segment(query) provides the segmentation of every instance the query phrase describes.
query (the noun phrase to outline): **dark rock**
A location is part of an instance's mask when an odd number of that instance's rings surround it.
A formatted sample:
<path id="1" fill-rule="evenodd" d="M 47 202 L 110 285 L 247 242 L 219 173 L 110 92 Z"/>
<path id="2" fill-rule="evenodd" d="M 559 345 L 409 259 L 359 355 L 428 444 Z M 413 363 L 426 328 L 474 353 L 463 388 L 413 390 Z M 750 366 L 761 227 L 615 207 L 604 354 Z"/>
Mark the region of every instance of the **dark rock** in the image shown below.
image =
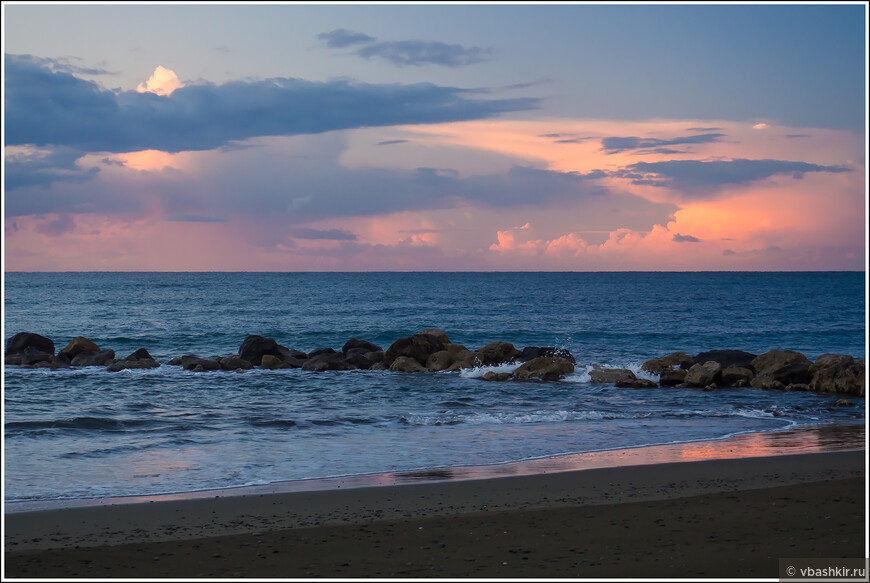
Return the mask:
<path id="1" fill-rule="evenodd" d="M 53 354 L 39 350 L 31 346 L 27 346 L 23 351 L 21 355 L 21 364 L 26 365 L 33 365 L 42 362 L 49 362 L 53 359 Z"/>
<path id="2" fill-rule="evenodd" d="M 262 357 L 260 366 L 264 369 L 273 370 L 290 368 L 290 366 L 278 357 L 270 354 L 266 354 L 262 356 Z"/>
<path id="3" fill-rule="evenodd" d="M 383 351 L 383 348 L 370 342 L 354 338 L 352 338 L 343 345 L 341 350 L 343 354 L 347 355 L 350 350 L 355 349 L 365 349 L 365 352 L 374 352 Z"/>
<path id="4" fill-rule="evenodd" d="M 71 364 L 70 359 L 63 355 L 59 354 L 51 358 L 51 364 L 52 368 L 70 368 Z"/>
<path id="5" fill-rule="evenodd" d="M 662 374 L 665 371 L 671 369 L 671 365 L 665 364 L 663 360 L 659 358 L 655 358 L 644 362 L 641 367 L 642 370 L 658 375 Z"/>
<path id="6" fill-rule="evenodd" d="M 632 381 L 622 381 L 615 383 L 615 387 L 620 388 L 636 388 L 640 389 L 647 388 L 654 388 L 659 387 L 657 383 L 651 380 L 647 379 L 636 379 Z"/>
<path id="7" fill-rule="evenodd" d="M 174 366 L 182 366 L 183 364 L 183 357 L 179 356 L 181 357 L 176 357 L 167 362 L 167 365 Z"/>
<path id="8" fill-rule="evenodd" d="M 153 360 L 153 358 L 148 351 L 144 348 L 140 348 L 128 356 L 125 360 L 143 360 L 141 359 Z"/>
<path id="9" fill-rule="evenodd" d="M 82 351 L 71 360 L 71 365 L 76 366 L 106 366 L 110 360 L 114 359 L 115 354 L 113 350 L 109 349 L 96 352 L 92 351 Z"/>
<path id="10" fill-rule="evenodd" d="M 758 356 L 747 352 L 739 350 L 715 350 L 700 353 L 694 357 L 694 364 L 702 364 L 709 361 L 719 362 L 723 368 L 746 368 L 755 370 L 750 363 Z"/>
<path id="11" fill-rule="evenodd" d="M 118 372 L 127 369 L 149 369 L 156 368 L 161 365 L 154 360 L 149 358 L 140 358 L 138 359 L 126 359 L 110 361 L 107 365 L 106 370 L 109 372 Z"/>
<path id="12" fill-rule="evenodd" d="M 637 380 L 636 376 L 631 370 L 625 369 L 616 369 L 602 368 L 598 365 L 594 365 L 596 366 L 589 372 L 592 382 L 597 383 L 611 383 L 628 382 Z"/>
<path id="13" fill-rule="evenodd" d="M 319 372 L 333 370 L 339 371 L 346 370 L 353 370 L 359 368 L 346 360 L 342 354 L 331 349 L 331 352 L 310 353 L 310 357 L 302 365 L 302 370 Z"/>
<path id="14" fill-rule="evenodd" d="M 383 351 L 376 351 L 372 352 L 369 352 L 364 355 L 370 362 L 375 363 L 383 363 L 385 354 Z"/>
<path id="15" fill-rule="evenodd" d="M 866 383 L 865 374 L 864 360 L 855 361 L 850 355 L 823 354 L 810 366 L 809 371 L 812 377 L 809 387 L 810 391 L 849 394 L 859 396 L 864 396 Z"/>
<path id="16" fill-rule="evenodd" d="M 688 371 L 684 369 L 678 369 L 674 370 L 667 370 L 661 373 L 659 380 L 659 386 L 676 386 L 685 383 L 685 379 L 687 375 Z"/>
<path id="17" fill-rule="evenodd" d="M 446 345 L 451 343 L 445 331 L 441 329 L 437 328 L 430 328 L 418 332 L 418 334 L 428 334 L 436 337 L 442 344 Z"/>
<path id="18" fill-rule="evenodd" d="M 454 357 L 448 350 L 441 350 L 430 355 L 427 359 L 424 367 L 430 371 L 440 371 L 448 369 L 455 361 Z"/>
<path id="19" fill-rule="evenodd" d="M 366 370 L 370 368 L 375 361 L 371 361 L 364 355 L 368 353 L 363 353 L 364 348 L 359 348 L 357 349 L 351 350 L 345 358 L 345 360 L 356 368 Z M 372 352 L 372 354 L 383 354 L 376 352 Z"/>
<path id="20" fill-rule="evenodd" d="M 750 383 L 752 387 L 767 389 L 781 389 L 790 384 L 807 384 L 812 380 L 809 372 L 810 362 L 805 355 L 798 352 L 787 350 L 772 350 L 755 358 L 751 363 L 757 373 Z"/>
<path id="21" fill-rule="evenodd" d="M 279 356 L 278 345 L 276 341 L 271 338 L 267 338 L 257 335 L 249 335 L 240 346 L 238 353 L 239 357 L 250 362 L 254 365 L 260 365 L 264 355 L 268 354 L 274 356 Z"/>
<path id="22" fill-rule="evenodd" d="M 209 359 L 205 359 L 190 355 L 181 357 L 183 369 L 195 372 L 199 372 L 221 370 L 221 365 L 217 360 Z"/>
<path id="23" fill-rule="evenodd" d="M 421 366 L 425 366 L 427 359 L 434 353 L 445 349 L 446 345 L 435 336 L 430 334 L 416 334 L 409 337 L 401 338 L 395 341 L 387 350 L 385 354 L 384 362 L 386 366 L 390 367 L 396 358 L 403 356 L 411 358 L 417 361 Z"/>
<path id="24" fill-rule="evenodd" d="M 574 372 L 574 363 L 567 359 L 556 357 L 541 356 L 533 359 L 522 364 L 512 373 L 514 378 L 521 380 L 525 380 L 533 378 L 539 378 L 545 381 L 554 381 L 558 380 L 563 376 Z"/>
<path id="25" fill-rule="evenodd" d="M 223 370 L 248 370 L 254 368 L 251 362 L 234 355 L 219 359 L 219 364 Z"/>
<path id="26" fill-rule="evenodd" d="M 290 349 L 279 344 L 278 348 L 278 352 L 277 356 L 289 364 L 293 362 L 306 360 L 309 356 L 308 354 L 302 351 L 294 349 Z"/>
<path id="27" fill-rule="evenodd" d="M 672 367 L 677 367 L 684 370 L 688 370 L 695 362 L 693 357 L 683 352 L 675 352 L 665 356 L 660 359 L 665 366 Z"/>
<path id="28" fill-rule="evenodd" d="M 65 355 L 67 358 L 72 359 L 80 353 L 86 351 L 98 352 L 101 350 L 96 343 L 86 337 L 78 336 L 71 341 L 58 353 Z"/>
<path id="29" fill-rule="evenodd" d="M 839 399 L 833 403 L 834 408 L 835 407 L 846 407 L 853 406 L 853 404 L 850 400 L 846 399 Z"/>
<path id="30" fill-rule="evenodd" d="M 708 361 L 702 364 L 694 364 L 687 372 L 684 382 L 693 387 L 706 387 L 709 385 L 719 383 L 723 367 L 720 363 L 713 361 Z"/>
<path id="31" fill-rule="evenodd" d="M 16 365 L 14 366 L 22 365 L 23 357 L 20 353 L 15 355 L 4 355 L 4 364 L 7 365 Z"/>
<path id="32" fill-rule="evenodd" d="M 422 365 L 421 365 L 417 359 L 407 356 L 397 356 L 392 362 L 388 370 L 395 372 L 427 372 L 427 369 Z"/>
<path id="33" fill-rule="evenodd" d="M 333 348 L 329 347 L 325 347 L 321 348 L 318 348 L 308 353 L 308 358 L 314 358 L 318 356 L 329 354 L 339 354 Z"/>
<path id="34" fill-rule="evenodd" d="M 506 342 L 497 341 L 489 344 L 473 352 L 475 357 L 479 360 L 482 366 L 492 366 L 512 362 L 522 353 L 511 344 Z"/>
<path id="35" fill-rule="evenodd" d="M 793 383 L 785 386 L 784 390 L 787 391 L 801 391 L 799 392 L 809 391 L 809 387 L 807 384 L 797 383 Z"/>
<path id="36" fill-rule="evenodd" d="M 734 387 L 741 383 L 741 386 L 747 386 L 754 376 L 753 371 L 747 368 L 739 367 L 727 367 L 722 369 L 721 376 L 721 385 L 727 387 Z"/>
<path id="37" fill-rule="evenodd" d="M 53 341 L 47 338 L 37 334 L 28 332 L 20 332 L 11 337 L 7 342 L 5 354 L 10 355 L 22 354 L 27 347 L 31 347 L 39 351 L 53 356 L 55 352 L 55 347 Z"/>
<path id="38" fill-rule="evenodd" d="M 510 380 L 513 374 L 505 372 L 499 373 L 492 371 L 487 371 L 483 376 L 479 377 L 481 380 L 488 381 L 493 381 L 500 382 Z"/>
<path id="39" fill-rule="evenodd" d="M 383 370 L 387 370 L 387 368 L 382 360 L 378 362 L 376 362 L 368 369 L 373 371 L 377 370 L 379 371 Z"/>
<path id="40" fill-rule="evenodd" d="M 535 358 L 543 357 L 560 358 L 576 364 L 576 360 L 572 354 L 567 349 L 556 347 L 525 347 L 519 355 L 518 360 L 525 362 L 531 361 Z"/>

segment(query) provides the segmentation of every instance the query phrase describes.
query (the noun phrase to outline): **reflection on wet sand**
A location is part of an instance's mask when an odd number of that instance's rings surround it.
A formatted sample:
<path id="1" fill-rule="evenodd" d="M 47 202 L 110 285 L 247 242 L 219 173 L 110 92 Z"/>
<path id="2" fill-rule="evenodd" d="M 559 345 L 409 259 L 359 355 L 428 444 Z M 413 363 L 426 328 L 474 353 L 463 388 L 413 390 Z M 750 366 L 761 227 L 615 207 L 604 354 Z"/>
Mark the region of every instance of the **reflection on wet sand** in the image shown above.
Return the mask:
<path id="1" fill-rule="evenodd" d="M 308 491 L 317 491 L 429 482 L 469 480 L 563 472 L 612 467 L 723 459 L 743 458 L 865 449 L 866 433 L 864 424 L 810 426 L 795 429 L 740 435 L 715 441 L 674 444 L 566 455 L 494 465 L 428 469 L 378 474 L 281 482 L 266 485 L 150 496 L 10 503 L 5 504 L 5 513 L 61 507 L 95 506 L 186 499 Z"/>

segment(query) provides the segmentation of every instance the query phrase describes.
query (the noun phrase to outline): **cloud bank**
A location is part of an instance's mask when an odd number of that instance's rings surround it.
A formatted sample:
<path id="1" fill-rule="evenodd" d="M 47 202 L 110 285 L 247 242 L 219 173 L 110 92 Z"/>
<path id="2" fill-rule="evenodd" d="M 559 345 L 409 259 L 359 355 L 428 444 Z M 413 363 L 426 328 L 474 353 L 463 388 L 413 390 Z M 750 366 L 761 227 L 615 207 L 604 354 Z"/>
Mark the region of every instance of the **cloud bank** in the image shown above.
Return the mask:
<path id="1" fill-rule="evenodd" d="M 376 42 L 376 38 L 366 34 L 342 29 L 337 29 L 330 32 L 318 34 L 318 39 L 323 40 L 328 48 L 345 48 L 361 45 L 354 51 L 357 56 L 368 59 L 376 57 L 398 66 L 413 66 L 436 65 L 454 68 L 484 62 L 491 58 L 492 49 L 477 47 L 469 47 L 459 44 L 450 44 L 434 41 L 412 40 Z"/>

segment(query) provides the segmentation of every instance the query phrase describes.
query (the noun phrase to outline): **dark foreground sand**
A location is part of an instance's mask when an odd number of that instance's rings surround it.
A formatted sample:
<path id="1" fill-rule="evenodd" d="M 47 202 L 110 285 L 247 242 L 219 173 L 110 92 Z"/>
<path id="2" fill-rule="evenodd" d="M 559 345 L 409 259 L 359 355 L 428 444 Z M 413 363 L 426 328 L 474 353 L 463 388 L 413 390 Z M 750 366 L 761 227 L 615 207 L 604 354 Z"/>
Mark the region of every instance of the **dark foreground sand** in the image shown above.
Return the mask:
<path id="1" fill-rule="evenodd" d="M 67 577 L 250 577 L 254 578 L 357 577 L 677 577 L 681 576 L 777 578 L 780 557 L 865 557 L 865 450 L 648 465 L 478 480 L 158 502 L 10 513 L 5 515 L 5 578 Z"/>

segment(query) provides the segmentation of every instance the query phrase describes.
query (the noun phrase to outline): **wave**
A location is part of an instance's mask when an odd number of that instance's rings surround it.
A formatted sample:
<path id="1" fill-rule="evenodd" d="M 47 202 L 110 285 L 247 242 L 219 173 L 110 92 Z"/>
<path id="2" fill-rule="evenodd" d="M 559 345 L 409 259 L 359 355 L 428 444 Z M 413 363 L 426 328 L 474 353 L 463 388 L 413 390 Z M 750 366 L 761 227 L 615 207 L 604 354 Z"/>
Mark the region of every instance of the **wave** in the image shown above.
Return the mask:
<path id="1" fill-rule="evenodd" d="M 49 420 L 8 422 L 4 426 L 6 433 L 24 433 L 47 429 L 61 429 L 115 431 L 122 431 L 151 425 L 154 421 L 137 419 L 130 419 L 122 420 L 104 417 L 74 417 L 76 418 Z"/>

